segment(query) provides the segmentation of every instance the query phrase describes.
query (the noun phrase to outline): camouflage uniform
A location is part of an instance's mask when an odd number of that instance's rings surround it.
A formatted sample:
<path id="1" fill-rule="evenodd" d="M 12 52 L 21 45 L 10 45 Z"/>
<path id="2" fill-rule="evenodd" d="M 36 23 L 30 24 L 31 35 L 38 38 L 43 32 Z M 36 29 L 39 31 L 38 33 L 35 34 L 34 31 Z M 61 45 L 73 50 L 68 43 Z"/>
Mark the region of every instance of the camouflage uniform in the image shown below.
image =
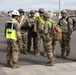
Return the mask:
<path id="1" fill-rule="evenodd" d="M 55 61 L 55 55 L 56 51 L 55 53 L 56 41 L 54 40 L 52 40 L 52 46 L 53 58 Z"/>
<path id="2" fill-rule="evenodd" d="M 39 52 L 40 52 L 40 40 L 41 42 L 40 31 L 39 33 L 40 30 L 38 28 L 39 31 L 37 31 L 37 36 L 38 34 L 37 38 L 36 42 L 38 42 L 36 44 L 37 48 L 36 49 L 36 53 Z M 42 24 L 39 19 L 38 16 L 35 20 L 35 26 L 33 27 L 38 26 L 42 25 Z M 43 43 L 43 45 L 44 45 L 44 44 Z"/>
<path id="3" fill-rule="evenodd" d="M 21 42 L 22 38 L 21 39 L 20 26 L 18 22 L 18 21 L 12 18 L 13 19 L 8 20 L 10 21 L 14 21 L 15 22 L 16 32 L 17 30 L 18 41 L 15 41 L 11 39 L 7 39 L 7 57 L 6 58 L 7 62 L 10 62 L 12 59 L 12 62 L 17 63 L 18 59 L 19 50 L 18 46 L 18 42 Z M 6 28 L 5 27 L 5 29 L 6 29 Z"/>
<path id="4" fill-rule="evenodd" d="M 19 51 L 18 44 L 16 41 L 12 40 L 7 40 L 7 58 L 6 56 L 7 61 L 11 61 L 11 58 L 13 62 L 17 62 L 18 60 L 18 55 Z"/>
<path id="5" fill-rule="evenodd" d="M 22 39 L 23 45 L 23 49 L 25 54 L 29 54 L 27 52 L 28 49 L 27 48 L 28 36 L 28 30 L 24 29 L 26 30 L 22 29 L 21 28 Z M 19 20 L 20 26 L 23 26 L 25 22 L 26 24 L 28 22 L 29 24 L 28 19 L 28 17 L 23 14 L 23 15 L 20 16 L 18 22 Z M 19 10 L 20 13 L 24 13 L 22 12 L 20 12 L 20 10 L 22 11 L 22 9 L 20 9 Z"/>
<path id="6" fill-rule="evenodd" d="M 43 13 L 44 13 L 44 9 L 43 8 L 40 8 L 38 12 L 39 12 L 40 16 L 36 17 L 36 19 L 35 19 L 35 25 L 34 28 L 36 28 L 37 27 L 37 29 L 38 31 L 37 31 L 36 46 L 37 48 L 36 48 L 36 56 L 39 56 L 40 55 L 40 41 L 41 41 L 41 31 L 43 27 L 42 26 L 43 26 L 42 22 L 40 21 L 39 17 L 42 19 L 43 19 Z M 43 44 L 45 51 L 44 51 L 44 56 L 46 56 L 47 55 L 47 52 L 46 51 L 45 43 L 43 43 Z M 41 30 L 39 30 L 39 27 Z M 37 26 L 39 26 L 38 28 Z M 35 26 L 36 26 L 36 27 Z M 35 29 L 34 29 L 35 30 Z"/>
<path id="7" fill-rule="evenodd" d="M 66 19 L 68 18 L 67 17 L 66 15 L 66 17 L 61 19 L 59 23 L 59 24 L 62 29 L 62 40 L 60 41 L 61 51 L 61 56 L 64 57 L 66 51 L 66 58 L 68 58 L 70 53 L 70 44 L 71 38 L 70 37 L 72 30 L 73 23 L 71 18 L 68 19 L 68 23 Z M 68 13 L 64 10 L 60 11 L 63 13 Z M 69 26 L 68 27 L 68 25 L 69 25 Z"/>
<path id="8" fill-rule="evenodd" d="M 36 29 L 38 33 L 38 40 L 39 44 L 38 45 L 40 49 L 40 40 L 42 37 L 44 49 L 46 50 L 48 59 L 49 59 L 50 63 L 51 64 L 47 66 L 53 66 L 52 60 L 53 61 L 54 61 L 53 57 L 52 46 L 52 39 L 49 34 L 50 32 L 51 34 L 51 27 L 49 26 L 50 25 L 45 22 L 45 23 L 42 27 L 42 24 L 38 18 L 37 19 L 38 24 L 34 25 L 36 26 Z M 44 14 L 46 14 L 45 12 Z M 39 50 L 39 49 L 38 48 L 38 50 Z"/>
<path id="9" fill-rule="evenodd" d="M 35 18 L 37 17 L 33 16 L 35 17 L 29 16 L 29 21 L 31 25 L 31 28 L 29 28 L 28 33 L 28 51 L 30 51 L 31 45 L 31 41 L 33 37 L 33 45 L 34 51 L 35 51 L 37 47 L 36 46 L 36 38 L 37 38 L 35 30 L 34 32 L 34 28 Z M 32 10 L 31 9 L 30 14 L 34 13 L 36 13 Z M 31 13 L 31 12 L 32 12 L 33 13 Z"/>

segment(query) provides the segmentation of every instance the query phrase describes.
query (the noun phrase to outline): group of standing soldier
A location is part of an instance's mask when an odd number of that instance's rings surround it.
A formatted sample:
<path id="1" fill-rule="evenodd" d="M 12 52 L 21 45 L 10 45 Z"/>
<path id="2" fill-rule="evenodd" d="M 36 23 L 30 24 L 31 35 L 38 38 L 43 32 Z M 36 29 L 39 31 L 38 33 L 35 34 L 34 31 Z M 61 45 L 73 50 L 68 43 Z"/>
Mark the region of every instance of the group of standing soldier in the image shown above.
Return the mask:
<path id="1" fill-rule="evenodd" d="M 50 14 L 49 12 L 45 12 L 44 9 L 45 8 L 41 8 L 37 11 L 39 12 L 39 16 L 36 17 L 35 15 L 35 11 L 33 10 L 30 11 L 30 16 L 26 17 L 28 16 L 25 16 L 25 13 L 23 9 L 15 10 L 12 12 L 12 19 L 10 19 L 10 20 L 6 22 L 5 30 L 5 34 L 6 34 L 5 37 L 7 38 L 7 62 L 6 66 L 14 68 L 18 68 L 21 67 L 17 64 L 18 60 L 18 56 L 20 52 L 20 46 L 22 46 L 24 54 L 28 54 L 30 53 L 31 45 L 31 41 L 33 37 L 33 46 L 34 52 L 36 56 L 40 56 L 40 48 L 41 38 L 43 42 L 44 52 L 44 57 L 47 57 L 49 61 L 46 65 L 47 66 L 53 66 L 55 63 L 55 49 L 54 51 L 55 47 L 54 49 L 55 46 L 51 44 L 53 44 L 53 41 L 51 35 L 53 23 L 53 20 L 50 19 Z M 70 50 L 70 43 L 69 45 L 70 39 L 70 34 L 72 33 L 69 33 L 68 26 L 69 23 L 71 29 L 72 25 L 72 22 L 70 18 L 69 17 L 69 22 L 66 21 L 67 16 L 64 16 L 67 15 L 67 11 L 66 10 L 62 10 L 61 13 L 62 14 L 66 14 L 64 15 L 62 15 L 62 19 L 59 22 L 59 24 L 62 29 L 62 40 L 60 41 L 61 49 L 61 55 L 59 56 L 64 57 L 65 57 L 64 55 L 66 50 L 66 58 L 70 57 L 69 56 Z M 8 36 L 6 37 L 6 35 L 10 34 L 12 33 L 7 32 L 9 28 L 10 30 L 11 28 L 12 24 L 13 25 L 13 29 L 17 30 L 16 31 L 17 37 L 16 36 L 17 40 L 15 40 L 15 39 Z M 11 62 L 12 60 L 12 64 Z"/>

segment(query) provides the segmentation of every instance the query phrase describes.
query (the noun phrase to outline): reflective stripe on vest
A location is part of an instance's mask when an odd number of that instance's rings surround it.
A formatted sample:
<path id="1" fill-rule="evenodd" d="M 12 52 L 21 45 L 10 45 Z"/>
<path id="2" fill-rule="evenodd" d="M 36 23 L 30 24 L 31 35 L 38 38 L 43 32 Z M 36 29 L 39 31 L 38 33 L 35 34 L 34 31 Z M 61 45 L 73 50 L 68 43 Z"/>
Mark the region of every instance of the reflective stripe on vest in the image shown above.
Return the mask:
<path id="1" fill-rule="evenodd" d="M 11 28 L 7 28 L 6 31 L 6 38 L 8 39 L 12 39 L 16 41 L 17 41 L 17 34 L 15 29 L 13 29 L 14 24 L 14 20 L 12 19 L 6 22 L 8 23 L 12 23 Z"/>
<path id="2" fill-rule="evenodd" d="M 45 22 L 39 15 L 38 17 L 39 19 L 44 26 Z"/>
<path id="3" fill-rule="evenodd" d="M 46 20 L 46 24 L 49 24 L 50 27 L 54 26 L 53 25 L 51 22 L 47 21 Z"/>
<path id="4" fill-rule="evenodd" d="M 15 23 L 15 19 L 11 18 L 13 19 L 11 19 L 8 21 L 6 22 L 9 23 Z"/>

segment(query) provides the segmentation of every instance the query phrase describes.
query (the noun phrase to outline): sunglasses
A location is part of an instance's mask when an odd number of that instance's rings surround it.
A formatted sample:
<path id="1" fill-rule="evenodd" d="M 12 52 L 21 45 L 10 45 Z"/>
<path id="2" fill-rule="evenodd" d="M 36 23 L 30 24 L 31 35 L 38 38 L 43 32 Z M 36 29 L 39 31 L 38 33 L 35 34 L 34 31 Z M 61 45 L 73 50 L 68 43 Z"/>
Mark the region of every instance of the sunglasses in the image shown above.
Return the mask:
<path id="1" fill-rule="evenodd" d="M 38 12 L 41 13 L 45 13 L 43 12 Z"/>
<path id="2" fill-rule="evenodd" d="M 19 13 L 25 13 L 20 11 L 19 11 Z"/>
<path id="3" fill-rule="evenodd" d="M 29 13 L 32 14 L 36 14 L 34 13 Z"/>
<path id="4" fill-rule="evenodd" d="M 63 14 L 67 14 L 65 13 L 60 13 Z"/>

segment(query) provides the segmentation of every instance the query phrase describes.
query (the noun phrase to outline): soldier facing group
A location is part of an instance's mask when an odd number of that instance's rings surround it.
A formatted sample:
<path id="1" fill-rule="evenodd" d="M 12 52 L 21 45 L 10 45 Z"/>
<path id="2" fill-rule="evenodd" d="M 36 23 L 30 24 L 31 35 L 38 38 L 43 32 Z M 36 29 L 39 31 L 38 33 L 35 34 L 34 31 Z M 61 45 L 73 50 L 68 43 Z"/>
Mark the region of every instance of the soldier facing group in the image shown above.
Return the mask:
<path id="1" fill-rule="evenodd" d="M 6 22 L 5 33 L 6 34 L 5 37 L 8 33 L 8 37 L 6 37 L 7 39 L 7 66 L 11 66 L 14 68 L 18 68 L 20 67 L 17 63 L 18 59 L 18 55 L 20 52 L 20 46 L 24 47 L 23 48 L 24 55 L 25 54 L 26 54 L 30 53 L 31 45 L 31 41 L 33 37 L 33 44 L 34 52 L 36 56 L 40 56 L 40 43 L 42 38 L 44 50 L 44 56 L 48 58 L 49 60 L 49 62 L 45 65 L 48 66 L 53 66 L 55 63 L 55 57 L 54 53 L 55 55 L 54 51 L 55 53 L 54 49 L 55 49 L 53 46 L 53 41 L 51 36 L 53 35 L 51 35 L 52 29 L 53 24 L 54 26 L 53 22 L 54 21 L 50 19 L 50 14 L 49 12 L 45 12 L 43 8 L 40 8 L 38 12 L 39 12 L 39 16 L 37 17 L 35 16 L 35 12 L 34 10 L 30 10 L 30 16 L 28 17 L 24 15 L 24 11 L 23 9 L 19 9 L 18 11 L 17 10 L 12 12 L 12 15 L 13 19 L 15 17 L 16 17 L 15 20 L 10 20 Z M 66 58 L 70 57 L 69 56 L 70 50 L 69 40 L 70 42 L 70 35 L 72 31 L 72 21 L 70 17 L 68 21 L 70 22 L 68 22 L 66 21 L 67 15 L 65 18 L 65 15 L 62 15 L 62 18 L 59 22 L 59 24 L 62 29 L 62 40 L 60 41 L 61 49 L 61 57 L 64 57 L 65 51 L 66 49 Z M 8 32 L 7 33 L 8 27 L 11 31 L 12 24 L 14 28 L 15 26 L 14 30 L 15 30 L 17 34 L 16 35 L 16 40 L 15 40 L 10 36 L 9 38 L 9 34 L 12 34 Z M 64 11 L 66 15 L 67 13 L 64 9 L 63 11 L 62 9 L 61 14 L 63 14 Z M 69 27 L 71 32 L 69 34 L 68 25 L 70 25 Z M 14 12 L 19 12 L 19 14 L 14 14 L 13 13 Z M 11 62 L 11 59 L 13 64 L 11 65 L 10 60 Z M 9 27 L 9 23 L 11 23 L 10 25 Z M 66 31 L 64 34 L 65 29 Z M 16 23 L 17 21 L 17 25 Z M 12 22 L 13 21 L 15 22 Z M 12 46 L 9 46 L 10 45 Z M 14 17 L 13 16 L 14 15 Z"/>

